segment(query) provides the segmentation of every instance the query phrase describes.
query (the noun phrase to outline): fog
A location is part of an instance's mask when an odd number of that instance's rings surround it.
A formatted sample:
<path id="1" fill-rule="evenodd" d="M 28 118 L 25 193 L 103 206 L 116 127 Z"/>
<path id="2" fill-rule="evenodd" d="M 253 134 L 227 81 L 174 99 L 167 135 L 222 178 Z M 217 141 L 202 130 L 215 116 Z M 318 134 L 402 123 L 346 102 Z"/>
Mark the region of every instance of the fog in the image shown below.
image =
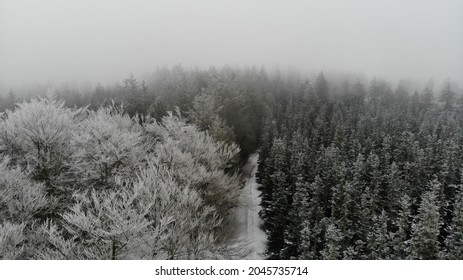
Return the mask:
<path id="1" fill-rule="evenodd" d="M 131 0 L 44 0 L 40 1 L 0 0 L 0 88 L 9 88 L 31 83 L 52 81 L 56 82 L 71 81 L 109 82 L 119 80 L 131 73 L 138 75 L 152 71 L 158 66 L 181 64 L 187 67 L 221 66 L 227 64 L 242 66 L 249 65 L 286 68 L 293 67 L 302 71 L 329 71 L 348 72 L 391 79 L 407 78 L 421 80 L 450 78 L 461 83 L 463 79 L 463 1 L 395 0 L 312 1 L 254 0 L 153 1 Z"/>

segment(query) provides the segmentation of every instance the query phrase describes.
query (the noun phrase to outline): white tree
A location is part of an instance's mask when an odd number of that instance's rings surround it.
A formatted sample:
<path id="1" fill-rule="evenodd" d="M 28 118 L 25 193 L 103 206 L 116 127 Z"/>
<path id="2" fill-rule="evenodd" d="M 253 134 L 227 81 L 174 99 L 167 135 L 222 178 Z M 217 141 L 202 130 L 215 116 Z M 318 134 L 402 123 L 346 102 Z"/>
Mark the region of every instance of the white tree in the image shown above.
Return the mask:
<path id="1" fill-rule="evenodd" d="M 238 174 L 232 174 L 226 173 L 226 170 L 232 168 L 236 162 L 239 151 L 238 147 L 234 144 L 228 144 L 221 142 L 217 142 L 205 132 L 201 132 L 193 125 L 186 124 L 181 118 L 170 113 L 167 117 L 163 118 L 160 124 L 153 122 L 146 126 L 146 131 L 151 138 L 159 141 L 154 148 L 153 154 L 159 162 L 167 165 L 172 171 L 177 182 L 182 185 L 188 184 L 199 193 L 205 204 L 214 206 L 221 217 L 227 216 L 231 208 L 235 206 L 239 192 L 240 187 Z"/>
<path id="2" fill-rule="evenodd" d="M 84 109 L 66 109 L 63 103 L 48 99 L 34 99 L 27 103 L 20 104 L 15 111 L 8 111 L 4 119 L 0 121 L 0 154 L 3 159 L 0 163 L 0 253 L 2 258 L 79 259 L 188 259 L 224 258 L 233 254 L 227 242 L 226 219 L 236 202 L 239 192 L 239 174 L 232 172 L 239 150 L 236 145 L 216 141 L 207 133 L 171 114 L 158 123 L 150 119 L 142 127 L 119 108 L 111 107 L 91 111 Z"/>
<path id="3" fill-rule="evenodd" d="M 77 128 L 72 132 L 72 166 L 70 171 L 74 178 L 74 182 L 81 186 L 86 187 L 92 186 L 99 188 L 107 188 L 114 184 L 114 179 L 118 176 L 128 178 L 132 177 L 135 173 L 143 164 L 143 160 L 147 152 L 147 146 L 143 143 L 143 139 L 141 129 L 128 115 L 124 114 L 121 110 L 114 107 L 109 107 L 105 108 L 101 108 L 95 112 L 89 112 L 89 116 L 78 124 Z"/>
<path id="4" fill-rule="evenodd" d="M 70 154 L 70 149 L 71 131 L 75 131 L 76 125 L 82 116 L 82 110 L 71 110 L 64 107 L 64 101 L 59 102 L 52 99 L 33 99 L 30 101 L 19 104 L 15 110 L 6 112 L 6 118 L 0 122 L 0 154 L 10 155 L 12 164 L 18 164 L 22 167 L 29 167 L 32 171 L 32 175 L 34 179 L 45 183 L 48 192 L 54 194 L 58 192 L 61 185 L 63 185 L 62 179 L 62 175 L 68 166 L 68 162 Z"/>
<path id="5" fill-rule="evenodd" d="M 26 224 L 13 224 L 9 222 L 5 223 L 0 223 L 0 259 L 7 260 L 11 260 L 19 258 L 23 254 L 24 248 L 24 244 L 25 238 L 23 232 Z"/>
<path id="6" fill-rule="evenodd" d="M 0 220 L 7 220 L 16 223 L 24 223 L 31 224 L 36 218 L 39 219 L 44 215 L 49 213 L 56 206 L 56 202 L 54 199 L 47 197 L 45 187 L 43 183 L 37 183 L 30 181 L 27 171 L 23 171 L 18 167 L 11 169 L 8 166 L 10 161 L 7 156 L 3 161 L 0 162 Z"/>
<path id="7" fill-rule="evenodd" d="M 175 179 L 175 175 L 169 167 L 158 161 L 150 161 L 148 168 L 141 171 L 138 177 L 137 183 L 141 189 L 146 191 L 144 198 L 151 201 L 152 206 L 147 216 L 149 220 L 153 222 L 153 225 L 157 225 L 163 218 L 167 218 L 170 222 L 164 228 L 158 238 L 152 240 L 150 247 L 151 258 L 182 259 L 190 259 L 215 258 L 219 250 L 219 246 L 216 233 L 222 225 L 222 220 L 218 217 L 214 208 L 210 206 L 205 205 L 197 192 L 193 189 L 189 183 L 185 184 L 179 184 Z"/>

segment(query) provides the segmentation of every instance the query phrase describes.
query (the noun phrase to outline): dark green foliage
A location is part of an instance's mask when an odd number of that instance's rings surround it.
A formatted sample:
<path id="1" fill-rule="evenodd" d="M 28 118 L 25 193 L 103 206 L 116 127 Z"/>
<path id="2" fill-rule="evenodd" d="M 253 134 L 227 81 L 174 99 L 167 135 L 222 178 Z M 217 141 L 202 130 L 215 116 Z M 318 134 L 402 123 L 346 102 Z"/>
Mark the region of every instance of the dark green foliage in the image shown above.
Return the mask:
<path id="1" fill-rule="evenodd" d="M 455 186 L 462 183 L 460 173 L 463 166 L 462 132 L 463 128 L 463 110 L 449 81 L 445 84 L 439 104 L 434 98 L 431 84 L 427 85 L 422 93 L 410 92 L 410 84 L 403 79 L 394 91 L 385 80 L 373 79 L 367 91 L 359 81 L 352 86 L 344 81 L 341 90 L 331 87 L 321 73 L 313 85 L 305 80 L 300 89 L 291 92 L 285 97 L 279 95 L 279 104 L 274 107 L 272 117 L 265 121 L 261 146 L 261 159 L 258 176 L 263 193 L 263 217 L 265 225 L 276 218 L 269 214 L 277 205 L 280 212 L 282 204 L 287 206 L 288 219 L 285 223 L 284 237 L 281 241 L 281 228 L 268 227 L 270 256 L 288 259 L 294 258 L 326 259 L 408 259 L 461 258 L 461 207 Z M 270 148 L 276 136 L 284 142 L 288 164 L 277 169 L 285 169 L 287 177 L 275 184 L 274 150 Z M 278 178 L 284 176 L 278 172 Z"/>
<path id="2" fill-rule="evenodd" d="M 438 199 L 437 195 L 441 184 L 435 180 L 430 183 L 430 190 L 426 191 L 422 196 L 420 206 L 414 222 L 412 225 L 412 229 L 410 255 L 409 257 L 413 259 L 437 259 L 439 252 L 439 243 L 438 241 L 440 222 Z"/>
<path id="3" fill-rule="evenodd" d="M 449 235 L 447 237 L 445 241 L 445 249 L 443 253 L 443 257 L 447 259 L 456 259 L 460 260 L 463 259 L 463 185 L 460 185 L 456 195 L 455 200 L 453 207 L 453 217 L 447 231 Z"/>

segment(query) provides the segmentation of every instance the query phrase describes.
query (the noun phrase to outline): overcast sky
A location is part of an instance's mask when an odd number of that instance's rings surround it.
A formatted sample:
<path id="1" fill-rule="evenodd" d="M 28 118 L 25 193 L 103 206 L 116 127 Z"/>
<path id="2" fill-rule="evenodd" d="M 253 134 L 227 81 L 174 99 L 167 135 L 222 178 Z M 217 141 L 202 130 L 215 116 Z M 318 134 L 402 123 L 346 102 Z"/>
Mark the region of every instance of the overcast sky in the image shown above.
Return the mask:
<path id="1" fill-rule="evenodd" d="M 257 65 L 286 67 L 291 66 L 306 71 L 347 71 L 391 79 L 403 78 L 424 79 L 433 78 L 438 80 L 450 77 L 459 82 L 463 81 L 463 1 L 459 0 L 335 0 L 311 1 L 283 0 L 147 0 L 0 0 L 0 86 L 6 87 L 33 82 L 83 80 L 106 82 L 121 79 L 132 72 L 137 75 L 154 70 L 157 66 L 181 64 L 187 66 Z"/>

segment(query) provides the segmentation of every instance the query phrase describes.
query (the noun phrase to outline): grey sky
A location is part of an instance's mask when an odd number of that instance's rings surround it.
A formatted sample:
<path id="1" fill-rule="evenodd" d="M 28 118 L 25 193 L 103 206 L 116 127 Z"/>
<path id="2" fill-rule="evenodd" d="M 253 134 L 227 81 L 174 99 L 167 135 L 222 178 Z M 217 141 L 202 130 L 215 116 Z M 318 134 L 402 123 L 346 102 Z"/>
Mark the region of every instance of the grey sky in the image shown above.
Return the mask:
<path id="1" fill-rule="evenodd" d="M 439 81 L 449 76 L 458 81 L 463 81 L 463 0 L 372 0 L 305 1 L 289 0 L 166 0 L 162 1 L 122 0 L 42 0 L 38 1 L 10 0 L 0 0 L 0 87 L 13 86 L 23 83 L 52 81 L 88 80 L 94 82 L 120 80 L 132 72 L 137 75 L 154 69 L 158 66 L 180 64 L 185 66 L 234 65 L 292 66 L 305 71 L 348 71 L 392 79 L 402 78 L 425 79 L 432 77 Z"/>

